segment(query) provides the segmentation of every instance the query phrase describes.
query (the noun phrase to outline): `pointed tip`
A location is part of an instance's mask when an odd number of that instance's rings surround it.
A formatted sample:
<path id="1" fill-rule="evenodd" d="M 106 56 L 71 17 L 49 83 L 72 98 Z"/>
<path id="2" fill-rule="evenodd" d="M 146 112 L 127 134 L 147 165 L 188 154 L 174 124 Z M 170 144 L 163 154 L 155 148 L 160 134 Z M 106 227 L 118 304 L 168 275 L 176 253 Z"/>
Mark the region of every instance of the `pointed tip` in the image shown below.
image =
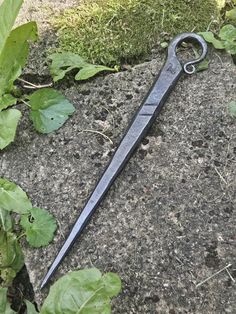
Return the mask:
<path id="1" fill-rule="evenodd" d="M 52 265 L 44 277 L 42 281 L 40 286 L 40 290 L 42 290 L 48 283 L 56 269 L 57 268 L 52 267 L 54 266 Z"/>
<path id="2" fill-rule="evenodd" d="M 40 286 L 40 290 L 44 288 L 46 286 L 53 275 L 54 273 L 57 269 L 62 259 L 61 259 L 60 255 L 61 254 L 57 255 L 54 261 L 48 270 L 42 281 L 42 282 Z"/>
<path id="3" fill-rule="evenodd" d="M 65 242 L 48 270 L 48 271 L 43 279 L 41 284 L 40 286 L 40 290 L 44 288 L 48 283 L 51 278 L 59 266 L 65 256 L 70 248 L 77 237 L 79 233 L 78 234 L 78 229 L 79 231 L 83 230 L 81 228 L 83 220 L 84 222 L 84 217 L 82 217 L 82 221 L 79 219 L 77 221 L 71 231 L 69 235 L 69 236 Z"/>
<path id="4" fill-rule="evenodd" d="M 46 284 L 47 285 L 49 278 L 47 278 L 47 275 L 46 275 L 43 280 L 40 286 L 40 290 L 43 290 L 41 289 L 45 288 Z"/>

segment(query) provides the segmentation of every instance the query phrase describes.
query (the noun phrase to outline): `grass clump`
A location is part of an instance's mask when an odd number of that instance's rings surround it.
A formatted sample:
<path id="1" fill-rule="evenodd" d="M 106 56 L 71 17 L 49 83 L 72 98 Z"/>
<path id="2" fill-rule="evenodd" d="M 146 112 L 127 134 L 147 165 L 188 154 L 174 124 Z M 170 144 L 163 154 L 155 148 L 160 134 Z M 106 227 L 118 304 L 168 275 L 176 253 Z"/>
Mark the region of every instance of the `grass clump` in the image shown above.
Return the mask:
<path id="1" fill-rule="evenodd" d="M 59 51 L 62 50 L 70 51 L 78 54 L 90 62 L 104 64 L 112 66 L 126 62 L 134 62 L 141 57 L 147 55 L 152 47 L 163 39 L 164 35 L 170 37 L 178 33 L 188 31 L 204 31 L 213 20 L 219 20 L 220 16 L 220 9 L 226 0 L 117 0 L 84 0 L 78 7 L 67 9 L 52 22 L 58 31 Z"/>

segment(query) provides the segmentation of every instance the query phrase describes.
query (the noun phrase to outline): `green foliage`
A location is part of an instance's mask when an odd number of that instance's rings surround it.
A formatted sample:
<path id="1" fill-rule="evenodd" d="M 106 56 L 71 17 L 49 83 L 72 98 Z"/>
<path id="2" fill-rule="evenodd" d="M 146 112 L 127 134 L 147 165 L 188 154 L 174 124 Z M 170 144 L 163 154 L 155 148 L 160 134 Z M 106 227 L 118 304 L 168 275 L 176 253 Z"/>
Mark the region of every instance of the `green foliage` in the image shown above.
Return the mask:
<path id="1" fill-rule="evenodd" d="M 207 70 L 209 67 L 209 61 L 210 60 L 206 59 L 204 60 L 197 65 L 197 72 L 199 72 Z"/>
<path id="2" fill-rule="evenodd" d="M 6 109 L 9 107 L 16 104 L 18 100 L 12 94 L 14 91 L 14 82 L 22 74 L 22 69 L 26 63 L 29 51 L 29 41 L 33 42 L 38 39 L 36 22 L 30 22 L 20 26 L 12 30 L 13 25 L 23 1 L 21 0 L 4 0 L 0 7 L 0 90 L 0 150 L 4 148 L 14 141 L 15 136 L 18 123 L 21 117 L 20 111 L 13 109 Z M 33 105 L 31 112 L 31 117 L 36 130 L 42 133 L 48 133 L 57 129 L 61 126 L 74 111 L 74 107 L 57 91 L 50 89 L 46 89 L 31 94 L 31 102 Z M 37 100 L 37 106 L 35 103 Z"/>
<path id="3" fill-rule="evenodd" d="M 2 96 L 1 95 L 0 102 L 0 111 L 1 111 L 15 104 L 16 104 L 17 100 L 17 99 L 10 94 L 6 94 Z"/>
<path id="4" fill-rule="evenodd" d="M 88 269 L 71 272 L 61 278 L 50 288 L 50 292 L 43 305 L 40 314 L 63 314 L 67 313 L 74 314 L 107 314 L 111 313 L 110 298 L 117 296 L 121 289 L 121 282 L 119 276 L 113 273 L 108 273 L 102 276 L 101 272 L 97 268 Z"/>
<path id="5" fill-rule="evenodd" d="M 24 191 L 14 183 L 0 177 L 0 280 L 1 286 L 9 286 L 17 273 L 23 266 L 24 260 L 21 248 L 18 239 L 25 235 L 28 242 L 32 247 L 46 246 L 53 238 L 56 227 L 56 222 L 52 215 L 44 209 L 38 208 L 32 208 L 31 202 Z M 21 116 L 21 111 L 8 108 L 15 105 L 18 100 L 15 95 L 14 81 L 21 75 L 22 69 L 26 63 L 29 51 L 29 41 L 37 40 L 37 28 L 36 23 L 30 22 L 11 30 L 15 21 L 23 0 L 4 0 L 0 7 L 0 130 L 0 150 L 10 144 L 14 139 L 18 122 Z M 118 294 L 121 287 L 120 280 L 117 275 L 109 273 L 102 276 L 98 270 L 93 269 L 71 273 L 67 276 L 61 278 L 61 282 L 53 286 L 41 313 L 45 313 L 52 307 L 60 307 L 59 313 L 70 313 L 61 309 L 65 308 L 72 309 L 76 306 L 74 313 L 110 313 L 110 298 Z M 42 133 L 48 133 L 59 128 L 75 110 L 72 104 L 60 93 L 53 89 L 46 88 L 37 91 L 29 97 L 30 116 L 36 129 Z M 114 69 L 97 65 L 92 65 L 86 62 L 81 66 L 74 62 L 68 64 L 66 71 L 60 67 L 62 57 L 57 55 L 59 64 L 57 75 L 62 77 L 73 68 L 81 69 L 75 77 L 78 80 L 84 80 L 93 76 L 102 71 L 114 71 Z M 0 313 L 9 314 L 17 313 L 11 309 L 7 299 L 7 288 L 0 288 Z M 33 314 L 37 313 L 35 306 L 26 300 L 27 314 Z M 20 215 L 20 224 L 24 232 L 19 237 L 15 227 Z M 60 283 L 72 288 L 65 291 Z M 56 298 L 61 294 L 60 290 L 64 291 L 61 301 Z M 74 56 L 74 60 L 78 60 L 78 56 Z"/>
<path id="6" fill-rule="evenodd" d="M 0 208 L 7 211 L 13 211 L 17 213 L 22 214 L 27 213 L 32 207 L 30 200 L 28 198 L 26 193 L 18 186 L 14 183 L 7 180 L 3 178 L 0 178 Z"/>
<path id="7" fill-rule="evenodd" d="M 29 48 L 28 41 L 35 41 L 37 38 L 37 27 L 35 22 L 30 22 L 26 24 L 20 26 L 13 30 L 12 29 L 14 23 L 19 11 L 23 1 L 21 0 L 5 0 L 0 7 L 0 26 L 1 30 L 0 39 L 0 100 L 5 94 L 9 94 L 13 88 L 13 82 L 20 76 L 22 69 L 26 62 L 28 54 Z"/>
<path id="8" fill-rule="evenodd" d="M 0 110 L 0 149 L 4 148 L 12 142 L 14 141 L 17 125 L 21 117 L 21 113 L 19 110 L 15 109 L 9 109 L 1 112 Z"/>
<path id="9" fill-rule="evenodd" d="M 25 232 L 26 239 L 32 247 L 46 246 L 52 239 L 56 228 L 56 222 L 52 215 L 44 209 L 36 208 L 32 208 L 31 203 L 26 194 L 21 188 L 14 183 L 0 177 L 0 277 L 3 285 L 9 286 L 19 270 L 21 269 L 24 263 L 23 260 L 23 255 L 17 238 L 14 232 L 14 224 L 11 216 L 11 212 L 21 214 L 21 225 Z"/>
<path id="10" fill-rule="evenodd" d="M 108 65 L 118 65 L 124 62 L 132 62 L 150 52 L 151 48 L 159 43 L 163 38 L 163 34 L 167 34 L 168 38 L 178 33 L 186 31 L 201 31 L 206 29 L 212 20 L 219 20 L 220 16 L 220 6 L 226 2 L 223 0 L 206 0 L 208 1 L 194 0 L 190 1 L 182 0 L 173 1 L 167 0 L 85 0 L 74 8 L 65 10 L 63 14 L 54 19 L 53 24 L 58 31 L 59 41 L 59 51 L 68 51 L 76 53 L 93 63 L 98 63 Z"/>
<path id="11" fill-rule="evenodd" d="M 23 215 L 22 214 L 21 221 L 21 225 L 25 231 L 26 235 L 26 238 L 29 244 L 33 247 L 39 247 L 48 245 L 52 240 L 56 229 L 57 228 L 56 223 L 54 218 L 49 212 L 44 209 L 38 208 L 32 208 L 29 214 Z"/>
<path id="12" fill-rule="evenodd" d="M 33 41 L 37 41 L 37 27 L 35 22 L 30 22 L 20 26 L 13 30 L 8 37 L 5 45 L 0 56 L 0 66 L 1 70 L 0 81 L 0 95 L 8 94 L 12 91 L 13 87 L 13 82 L 21 75 L 22 69 L 25 65 L 28 56 L 29 50 L 29 40 Z"/>
<path id="13" fill-rule="evenodd" d="M 118 275 L 114 273 L 107 273 L 102 276 L 101 272 L 95 268 L 87 269 L 71 272 L 65 275 L 52 285 L 50 289 L 49 294 L 45 300 L 40 311 L 40 314 L 110 314 L 111 310 L 110 299 L 117 296 L 121 290 L 121 281 Z M 27 314 L 38 314 L 33 304 L 26 300 L 25 302 L 27 307 Z"/>
<path id="14" fill-rule="evenodd" d="M 58 81 L 62 79 L 63 79 L 67 72 L 77 68 L 82 68 L 85 64 L 85 60 L 76 54 L 68 52 L 64 52 L 62 53 L 55 53 L 50 55 L 49 57 L 52 61 L 50 68 L 50 72 L 53 78 L 54 82 Z"/>
<path id="15" fill-rule="evenodd" d="M 49 56 L 49 57 L 52 61 L 52 63 L 50 67 L 50 71 L 53 78 L 55 82 L 63 78 L 66 74 L 68 72 L 74 69 L 80 69 L 78 73 L 76 74 L 75 79 L 78 80 L 85 80 L 90 78 L 103 71 L 116 71 L 116 69 L 104 66 L 91 64 L 86 62 L 85 60 L 78 55 L 71 52 L 64 52 L 60 53 L 55 53 Z"/>
<path id="16" fill-rule="evenodd" d="M 23 1 L 21 0 L 4 0 L 0 7 L 0 26 L 1 30 L 0 35 L 0 111 L 16 103 L 16 99 L 10 94 L 13 88 L 13 82 L 21 75 L 22 68 L 25 64 L 27 59 L 29 46 L 28 42 L 29 40 L 33 41 L 37 39 L 37 28 L 35 23 L 31 22 L 18 27 L 12 31 L 13 26 Z M 21 116 L 20 112 L 16 110 L 6 110 L 0 113 L 0 149 L 2 149 L 11 143 L 14 139 L 18 122 Z"/>
<path id="17" fill-rule="evenodd" d="M 16 237 L 13 233 L 4 231 L 5 230 L 0 229 L 0 277 L 3 281 L 3 285 L 7 285 L 6 286 L 10 285 L 12 281 L 17 273 L 22 267 L 24 263 L 23 252 L 22 254 L 21 248 Z"/>
<path id="18" fill-rule="evenodd" d="M 226 18 L 235 22 L 236 22 L 236 8 L 234 8 L 226 12 Z"/>
<path id="19" fill-rule="evenodd" d="M 12 220 L 10 212 L 1 208 L 0 209 L 0 227 L 5 231 L 10 231 L 12 228 Z"/>
<path id="20" fill-rule="evenodd" d="M 236 101 L 231 101 L 228 105 L 228 111 L 231 117 L 236 118 Z"/>
<path id="21" fill-rule="evenodd" d="M 27 309 L 27 314 L 38 314 L 38 313 L 35 308 L 35 307 L 32 303 L 27 300 L 25 300 L 25 302 Z"/>
<path id="22" fill-rule="evenodd" d="M 215 37 L 213 33 L 209 31 L 205 32 L 201 32 L 199 33 L 207 42 L 212 44 L 215 47 L 213 48 L 220 49 L 224 49 L 224 45 L 223 45 L 222 41 L 216 38 Z"/>
<path id="23" fill-rule="evenodd" d="M 115 70 L 108 67 L 99 65 L 88 64 L 85 66 L 76 74 L 75 79 L 75 80 L 79 81 L 84 80 L 86 80 L 90 78 L 103 71 L 113 71 Z"/>
<path id="24" fill-rule="evenodd" d="M 1 28 L 0 37 L 0 52 L 2 51 L 5 45 L 7 39 L 15 22 L 15 20 L 17 16 L 21 6 L 23 2 L 23 0 L 9 0 L 7 1 L 3 1 L 3 2 L 0 7 L 0 30 Z"/>
<path id="25" fill-rule="evenodd" d="M 49 133 L 61 127 L 68 118 L 75 110 L 74 106 L 63 96 L 60 92 L 50 88 L 45 88 L 37 91 L 32 94 L 29 98 L 29 104 L 31 107 L 30 117 L 36 130 L 41 133 Z"/>
<path id="26" fill-rule="evenodd" d="M 219 36 L 223 43 L 225 50 L 232 55 L 235 55 L 236 53 L 236 28 L 232 25 L 228 24 L 228 25 L 223 26 L 220 31 Z"/>
<path id="27" fill-rule="evenodd" d="M 203 37 L 207 42 L 212 44 L 216 49 L 224 50 L 230 54 L 232 55 L 235 64 L 236 48 L 236 28 L 234 25 L 230 24 L 226 24 L 221 27 L 218 33 L 214 33 L 209 31 L 205 32 L 200 32 L 199 34 L 203 36 Z M 225 15 L 227 20 L 230 20 L 231 23 L 236 23 L 236 7 L 235 9 L 236 0 L 233 0 L 233 4 L 231 1 L 231 5 L 232 9 L 228 11 L 227 10 Z"/>
<path id="28" fill-rule="evenodd" d="M 217 49 L 224 49 L 229 53 L 232 55 L 236 55 L 236 29 L 233 25 L 229 24 L 222 26 L 218 35 L 215 35 L 211 32 L 202 32 L 198 34 L 202 35 L 205 40 L 210 43 Z"/>
<path id="29" fill-rule="evenodd" d="M 12 310 L 9 303 L 7 299 L 7 288 L 1 288 L 0 286 L 0 313 L 3 314 L 17 314 L 16 312 Z"/>

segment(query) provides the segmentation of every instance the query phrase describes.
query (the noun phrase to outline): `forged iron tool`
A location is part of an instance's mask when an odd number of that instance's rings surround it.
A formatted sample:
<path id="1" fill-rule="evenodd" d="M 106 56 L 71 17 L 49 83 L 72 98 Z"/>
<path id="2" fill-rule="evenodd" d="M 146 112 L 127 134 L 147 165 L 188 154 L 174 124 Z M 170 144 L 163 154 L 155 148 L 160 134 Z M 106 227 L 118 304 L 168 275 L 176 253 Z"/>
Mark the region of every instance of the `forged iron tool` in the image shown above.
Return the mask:
<path id="1" fill-rule="evenodd" d="M 45 286 L 69 250 L 88 222 L 90 218 L 108 190 L 129 159 L 152 125 L 166 100 L 178 81 L 182 73 L 193 74 L 195 71 L 195 65 L 203 60 L 207 53 L 207 46 L 202 37 L 194 33 L 183 33 L 174 38 L 169 45 L 168 50 L 167 59 L 163 67 L 143 101 L 132 121 L 106 169 L 97 184 L 80 215 L 74 225 L 69 235 L 52 264 L 41 285 L 41 289 Z M 177 47 L 184 41 L 189 41 L 197 43 L 201 48 L 201 56 L 197 59 L 186 62 L 182 64 L 176 54 Z"/>

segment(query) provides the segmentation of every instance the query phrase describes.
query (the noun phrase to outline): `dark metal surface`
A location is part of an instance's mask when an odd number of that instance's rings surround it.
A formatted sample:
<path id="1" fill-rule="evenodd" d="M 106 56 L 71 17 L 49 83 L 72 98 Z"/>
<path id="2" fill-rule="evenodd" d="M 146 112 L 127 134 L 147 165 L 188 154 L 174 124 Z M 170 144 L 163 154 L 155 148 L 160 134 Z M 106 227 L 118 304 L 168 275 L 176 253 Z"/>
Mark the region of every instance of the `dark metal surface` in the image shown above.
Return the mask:
<path id="1" fill-rule="evenodd" d="M 150 128 L 172 90 L 175 86 L 180 77 L 183 72 L 190 74 L 194 73 L 195 69 L 194 65 L 200 62 L 205 58 L 207 51 L 207 46 L 203 38 L 196 34 L 192 33 L 183 33 L 174 38 L 169 45 L 168 50 L 167 59 L 163 67 L 143 101 L 141 105 L 129 126 L 127 131 L 120 143 L 105 171 L 98 182 L 70 233 L 64 244 L 53 262 L 41 285 L 41 289 L 45 286 L 69 250 L 88 222 L 90 218 L 100 203 L 106 193 L 131 156 Z M 201 56 L 197 59 L 181 64 L 176 54 L 176 48 L 184 41 L 189 41 L 197 43 L 201 48 Z"/>

